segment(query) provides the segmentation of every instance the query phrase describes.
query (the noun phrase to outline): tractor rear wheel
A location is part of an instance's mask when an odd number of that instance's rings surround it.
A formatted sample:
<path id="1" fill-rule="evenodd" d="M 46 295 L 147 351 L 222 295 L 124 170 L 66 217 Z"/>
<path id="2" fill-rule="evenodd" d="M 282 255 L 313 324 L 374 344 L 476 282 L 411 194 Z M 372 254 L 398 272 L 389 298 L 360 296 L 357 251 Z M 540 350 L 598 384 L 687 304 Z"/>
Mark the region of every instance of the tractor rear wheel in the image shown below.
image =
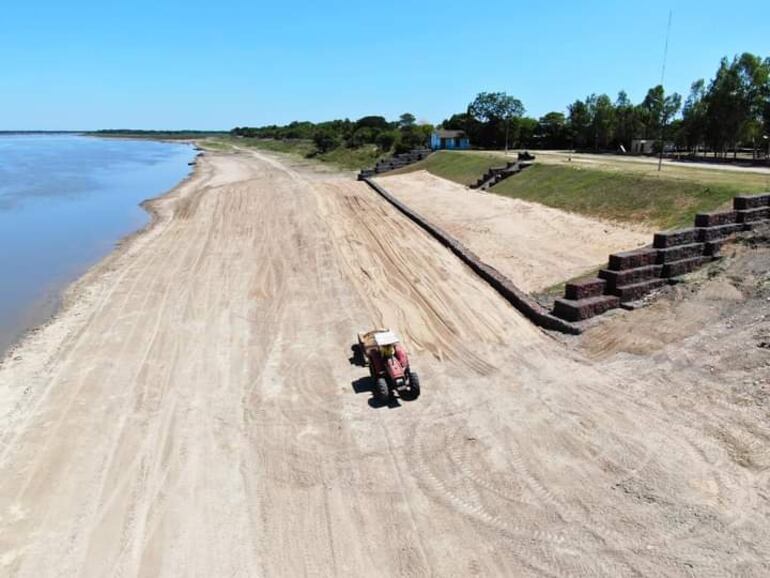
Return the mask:
<path id="1" fill-rule="evenodd" d="M 418 398 L 420 394 L 420 383 L 418 373 L 410 371 L 409 374 L 409 384 L 408 400 L 414 400 Z"/>
<path id="2" fill-rule="evenodd" d="M 387 380 L 381 377 L 376 379 L 374 391 L 374 396 L 377 401 L 381 403 L 387 403 L 390 398 L 390 390 L 388 386 Z"/>

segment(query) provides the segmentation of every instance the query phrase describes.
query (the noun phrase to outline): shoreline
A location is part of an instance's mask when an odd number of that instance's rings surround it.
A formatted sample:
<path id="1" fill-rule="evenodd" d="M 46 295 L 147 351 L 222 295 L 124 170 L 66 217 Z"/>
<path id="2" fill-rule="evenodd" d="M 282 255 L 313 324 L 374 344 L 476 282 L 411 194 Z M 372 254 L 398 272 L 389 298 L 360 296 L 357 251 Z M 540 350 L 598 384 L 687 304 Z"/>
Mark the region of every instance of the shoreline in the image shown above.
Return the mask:
<path id="1" fill-rule="evenodd" d="M 112 250 L 91 265 L 81 274 L 52 293 L 46 301 L 55 300 L 50 313 L 44 315 L 44 319 L 19 333 L 5 351 L 0 350 L 0 370 L 10 361 L 18 357 L 19 350 L 23 349 L 29 340 L 58 321 L 73 307 L 87 290 L 89 284 L 98 281 L 99 276 L 109 270 L 109 266 L 130 250 L 132 245 L 141 237 L 152 232 L 161 219 L 158 204 L 185 186 L 198 175 L 200 168 L 199 160 L 208 152 L 201 148 L 197 142 L 191 142 L 195 147 L 197 155 L 186 176 L 174 186 L 158 195 L 141 201 L 138 206 L 148 214 L 148 221 L 140 228 L 121 237 L 115 242 Z"/>

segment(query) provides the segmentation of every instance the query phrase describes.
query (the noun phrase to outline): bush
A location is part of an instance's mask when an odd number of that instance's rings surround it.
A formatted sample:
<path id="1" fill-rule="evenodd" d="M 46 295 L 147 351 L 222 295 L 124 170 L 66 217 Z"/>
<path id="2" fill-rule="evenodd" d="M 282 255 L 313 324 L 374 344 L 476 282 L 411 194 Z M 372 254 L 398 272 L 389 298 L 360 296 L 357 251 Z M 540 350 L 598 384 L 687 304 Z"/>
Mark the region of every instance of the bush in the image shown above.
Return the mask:
<path id="1" fill-rule="evenodd" d="M 378 134 L 375 139 L 375 143 L 381 151 L 386 152 L 390 150 L 393 146 L 399 139 L 400 135 L 397 131 L 385 131 Z"/>
<path id="2" fill-rule="evenodd" d="M 313 141 L 319 153 L 325 153 L 339 147 L 341 143 L 339 136 L 329 129 L 320 129 L 315 132 L 313 136 Z"/>

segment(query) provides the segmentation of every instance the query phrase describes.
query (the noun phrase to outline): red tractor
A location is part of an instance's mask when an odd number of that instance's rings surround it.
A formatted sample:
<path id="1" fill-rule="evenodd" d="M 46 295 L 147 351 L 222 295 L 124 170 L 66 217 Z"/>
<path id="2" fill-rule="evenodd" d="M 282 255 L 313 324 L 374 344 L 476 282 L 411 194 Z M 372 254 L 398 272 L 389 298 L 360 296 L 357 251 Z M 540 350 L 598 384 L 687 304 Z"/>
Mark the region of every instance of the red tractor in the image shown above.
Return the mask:
<path id="1" fill-rule="evenodd" d="M 393 391 L 398 391 L 402 399 L 415 400 L 420 394 L 420 384 L 418 374 L 411 370 L 407 354 L 395 333 L 386 329 L 380 329 L 358 335 L 358 343 L 352 346 L 355 361 L 359 365 L 369 367 L 371 377 L 375 380 L 374 389 L 374 398 L 381 403 L 388 403 Z"/>

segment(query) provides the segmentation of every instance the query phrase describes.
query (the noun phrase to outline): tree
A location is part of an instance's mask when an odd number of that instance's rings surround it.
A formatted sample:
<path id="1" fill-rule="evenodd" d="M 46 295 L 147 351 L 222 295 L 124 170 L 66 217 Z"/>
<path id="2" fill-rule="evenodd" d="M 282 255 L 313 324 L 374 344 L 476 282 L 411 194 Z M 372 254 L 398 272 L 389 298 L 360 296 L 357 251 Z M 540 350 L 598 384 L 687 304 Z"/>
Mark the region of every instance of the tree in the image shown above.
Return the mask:
<path id="1" fill-rule="evenodd" d="M 741 139 L 747 143 L 751 143 L 754 158 L 756 159 L 757 143 L 762 137 L 764 110 L 770 94 L 770 58 L 763 60 L 758 56 L 748 53 L 743 53 L 737 63 L 740 91 L 741 104 L 745 117 L 740 128 Z"/>
<path id="2" fill-rule="evenodd" d="M 662 114 L 665 95 L 661 84 L 649 89 L 639 108 L 639 113 L 643 128 L 643 138 L 649 139 L 658 137 L 660 126 L 660 121 Z"/>
<path id="3" fill-rule="evenodd" d="M 631 142 L 636 136 L 638 130 L 639 120 L 636 108 L 631 102 L 626 92 L 621 90 L 618 95 L 614 104 L 615 114 L 615 143 L 618 147 L 622 145 L 628 151 L 631 147 Z"/>
<path id="4" fill-rule="evenodd" d="M 657 85 L 649 90 L 640 108 L 643 112 L 645 123 L 645 138 L 658 138 L 658 149 L 659 155 L 658 171 L 661 170 L 667 128 L 681 107 L 681 96 L 677 93 L 666 96 L 662 85 Z"/>
<path id="5" fill-rule="evenodd" d="M 681 132 L 684 143 L 688 150 L 693 150 L 697 155 L 697 148 L 704 141 L 706 134 L 707 110 L 707 105 L 705 83 L 703 79 L 700 79 L 691 84 L 690 94 L 685 102 L 683 109 L 682 130 Z"/>
<path id="6" fill-rule="evenodd" d="M 640 106 L 643 112 L 645 128 L 645 138 L 654 138 L 659 136 L 663 138 L 662 132 L 672 120 L 681 107 L 681 96 L 676 92 L 666 97 L 663 85 L 657 85 L 649 90 L 644 100 Z"/>
<path id="7" fill-rule="evenodd" d="M 763 117 L 764 133 L 766 136 L 770 136 L 770 98 L 765 102 L 763 112 Z"/>
<path id="8" fill-rule="evenodd" d="M 770 96 L 764 105 L 763 114 L 763 135 L 764 145 L 767 147 L 765 151 L 767 160 L 770 165 Z"/>
<path id="9" fill-rule="evenodd" d="M 396 145 L 396 152 L 406 152 L 413 149 L 427 146 L 430 134 L 433 128 L 430 124 L 423 125 L 410 125 L 401 127 L 399 131 L 400 137 Z"/>
<path id="10" fill-rule="evenodd" d="M 468 107 L 468 114 L 486 125 L 484 133 L 487 139 L 491 140 L 491 144 L 498 145 L 499 141 L 498 135 L 501 125 L 505 127 L 505 148 L 508 149 L 510 127 L 512 119 L 521 117 L 524 113 L 525 109 L 521 101 L 503 92 L 497 92 L 491 93 L 483 92 L 478 94 L 474 100 Z"/>
<path id="11" fill-rule="evenodd" d="M 538 120 L 530 117 L 522 117 L 514 119 L 512 133 L 512 142 L 516 142 L 518 147 L 527 147 L 533 144 L 535 135 L 538 129 Z"/>
<path id="12" fill-rule="evenodd" d="M 416 121 L 416 117 L 410 113 L 403 113 L 399 118 L 398 125 L 401 129 L 414 126 Z"/>
<path id="13" fill-rule="evenodd" d="M 592 127 L 594 135 L 594 146 L 595 150 L 608 148 L 614 137 L 614 132 L 616 120 L 615 115 L 615 110 L 610 99 L 605 93 L 599 96 L 591 95 L 587 101 L 589 109 L 589 113 L 592 118 Z"/>
<path id="14" fill-rule="evenodd" d="M 567 133 L 566 118 L 564 114 L 560 112 L 550 112 L 539 119 L 536 136 L 539 140 L 542 148 L 551 149 L 556 149 L 565 148 L 567 143 Z"/>
<path id="15" fill-rule="evenodd" d="M 721 60 L 718 70 L 708 89 L 707 134 L 716 154 L 718 149 L 724 154 L 727 145 L 732 146 L 735 156 L 740 138 L 754 139 L 755 146 L 766 102 L 770 94 L 770 58 L 763 61 L 760 57 L 745 53 L 729 62 L 726 57 Z"/>
<path id="16" fill-rule="evenodd" d="M 577 100 L 568 106 L 568 124 L 570 139 L 575 148 L 584 148 L 589 139 L 588 136 L 592 121 L 588 107 L 584 101 Z"/>
<path id="17" fill-rule="evenodd" d="M 387 130 L 391 128 L 389 124 L 384 117 L 380 116 L 365 116 L 356 121 L 355 126 L 356 129 L 363 128 L 368 128 L 380 130 Z"/>
<path id="18" fill-rule="evenodd" d="M 383 131 L 378 134 L 375 139 L 375 143 L 382 152 L 388 152 L 399 139 L 400 135 L 398 131 Z"/>

